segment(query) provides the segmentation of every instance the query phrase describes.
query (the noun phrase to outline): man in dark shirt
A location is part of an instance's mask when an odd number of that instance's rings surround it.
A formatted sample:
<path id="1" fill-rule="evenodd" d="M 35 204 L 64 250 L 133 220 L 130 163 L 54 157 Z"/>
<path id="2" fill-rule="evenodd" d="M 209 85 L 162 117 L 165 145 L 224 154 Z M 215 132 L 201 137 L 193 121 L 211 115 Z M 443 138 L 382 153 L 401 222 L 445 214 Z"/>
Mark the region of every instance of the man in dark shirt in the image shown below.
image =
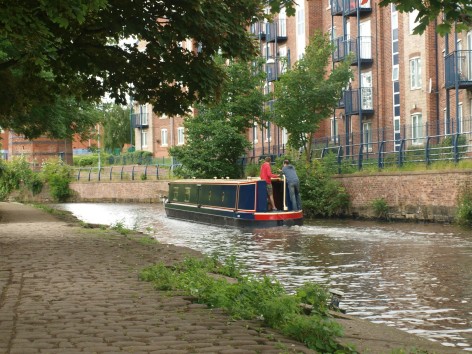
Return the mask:
<path id="1" fill-rule="evenodd" d="M 284 165 L 282 169 L 282 174 L 284 174 L 286 178 L 287 184 L 288 185 L 290 198 L 293 210 L 302 210 L 300 195 L 299 190 L 300 192 L 300 186 L 299 179 L 295 170 L 294 166 L 290 164 L 289 160 L 284 160 Z"/>

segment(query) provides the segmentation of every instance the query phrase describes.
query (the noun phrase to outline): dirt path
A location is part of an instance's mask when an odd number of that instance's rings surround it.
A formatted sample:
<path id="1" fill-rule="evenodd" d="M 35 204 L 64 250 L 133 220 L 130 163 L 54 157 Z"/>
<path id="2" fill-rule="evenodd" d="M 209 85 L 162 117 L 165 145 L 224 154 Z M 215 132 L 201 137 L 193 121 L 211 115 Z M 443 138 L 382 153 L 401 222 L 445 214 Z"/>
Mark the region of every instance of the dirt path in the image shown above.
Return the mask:
<path id="1" fill-rule="evenodd" d="M 314 353 L 303 345 L 265 328 L 258 321 L 233 321 L 221 311 L 194 304 L 182 296 L 171 296 L 153 289 L 151 284 L 137 280 L 138 271 L 145 266 L 161 261 L 168 263 L 177 262 L 188 256 L 200 256 L 197 252 L 186 248 L 162 244 L 146 244 L 114 232 L 80 227 L 75 219 L 61 220 L 33 207 L 15 203 L 0 203 L 0 353 L 138 353 Z M 457 353 L 457 351 L 389 327 L 380 326 L 348 316 L 336 319 L 346 328 L 344 342 L 354 344 L 362 353 L 390 353 L 401 348 L 415 348 L 415 353 Z"/>

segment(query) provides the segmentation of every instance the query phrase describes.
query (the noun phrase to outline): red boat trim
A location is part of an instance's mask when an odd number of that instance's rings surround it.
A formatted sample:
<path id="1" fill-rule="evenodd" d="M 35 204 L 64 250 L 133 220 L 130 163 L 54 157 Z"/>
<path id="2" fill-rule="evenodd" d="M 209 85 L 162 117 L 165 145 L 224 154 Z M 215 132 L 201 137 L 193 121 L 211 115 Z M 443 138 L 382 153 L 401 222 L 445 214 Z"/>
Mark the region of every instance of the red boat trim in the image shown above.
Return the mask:
<path id="1" fill-rule="evenodd" d="M 259 213 L 255 213 L 254 215 L 254 219 L 257 220 L 279 220 L 296 219 L 303 218 L 303 214 L 300 210 L 299 212 L 281 212 Z"/>

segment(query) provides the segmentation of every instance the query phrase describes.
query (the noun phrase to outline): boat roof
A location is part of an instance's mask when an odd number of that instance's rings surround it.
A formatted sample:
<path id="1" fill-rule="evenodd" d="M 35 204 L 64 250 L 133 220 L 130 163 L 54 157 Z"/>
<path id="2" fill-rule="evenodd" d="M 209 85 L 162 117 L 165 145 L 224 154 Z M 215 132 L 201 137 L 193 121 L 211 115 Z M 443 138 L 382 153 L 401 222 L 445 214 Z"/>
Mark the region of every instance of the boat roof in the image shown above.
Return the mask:
<path id="1" fill-rule="evenodd" d="M 261 177 L 249 177 L 246 179 L 222 179 L 224 178 L 218 179 L 182 179 L 170 181 L 169 184 L 241 184 L 251 182 L 259 181 Z"/>

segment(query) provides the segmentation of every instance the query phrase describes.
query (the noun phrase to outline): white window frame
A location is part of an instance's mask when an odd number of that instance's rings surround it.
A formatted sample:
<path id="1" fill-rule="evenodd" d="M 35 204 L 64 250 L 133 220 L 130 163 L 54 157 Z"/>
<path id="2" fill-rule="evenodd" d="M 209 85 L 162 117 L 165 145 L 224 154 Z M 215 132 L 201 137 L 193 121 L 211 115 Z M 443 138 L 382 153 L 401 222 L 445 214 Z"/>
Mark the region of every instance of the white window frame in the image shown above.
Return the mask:
<path id="1" fill-rule="evenodd" d="M 141 144 L 143 147 L 147 147 L 148 142 L 147 135 L 148 131 L 146 130 L 141 130 Z"/>
<path id="2" fill-rule="evenodd" d="M 397 64 L 392 66 L 392 81 L 398 81 L 399 79 L 399 65 Z"/>
<path id="3" fill-rule="evenodd" d="M 330 119 L 330 129 L 331 141 L 336 141 L 338 134 L 339 130 L 338 129 L 338 122 L 336 118 L 337 117 L 333 117 L 331 118 Z"/>
<path id="4" fill-rule="evenodd" d="M 168 146 L 168 130 L 164 128 L 165 129 L 161 129 L 161 146 L 164 147 Z"/>
<path id="5" fill-rule="evenodd" d="M 419 25 L 419 22 L 416 21 L 419 11 L 418 10 L 414 10 L 408 14 L 409 16 L 409 33 L 412 34 L 413 34 L 414 29 Z"/>
<path id="6" fill-rule="evenodd" d="M 372 136 L 372 123 L 370 122 L 364 122 L 363 125 L 363 139 L 364 147 L 367 147 L 367 152 L 371 152 L 373 151 Z"/>
<path id="7" fill-rule="evenodd" d="M 185 143 L 184 132 L 184 127 L 178 127 L 177 130 L 177 144 L 179 145 L 183 145 Z"/>
<path id="8" fill-rule="evenodd" d="M 281 141 L 283 145 L 287 145 L 288 141 L 288 132 L 286 128 L 282 128 L 282 137 Z"/>
<path id="9" fill-rule="evenodd" d="M 421 57 L 415 57 L 410 59 L 409 63 L 410 69 L 410 89 L 413 90 L 421 89 L 422 88 L 421 65 Z"/>
<path id="10" fill-rule="evenodd" d="M 411 128 L 412 144 L 415 145 L 419 145 L 423 144 L 423 124 L 422 113 L 416 113 L 411 115 Z"/>
<path id="11" fill-rule="evenodd" d="M 257 122 L 254 122 L 253 127 L 253 144 L 255 145 L 259 142 L 258 137 L 258 126 Z"/>

